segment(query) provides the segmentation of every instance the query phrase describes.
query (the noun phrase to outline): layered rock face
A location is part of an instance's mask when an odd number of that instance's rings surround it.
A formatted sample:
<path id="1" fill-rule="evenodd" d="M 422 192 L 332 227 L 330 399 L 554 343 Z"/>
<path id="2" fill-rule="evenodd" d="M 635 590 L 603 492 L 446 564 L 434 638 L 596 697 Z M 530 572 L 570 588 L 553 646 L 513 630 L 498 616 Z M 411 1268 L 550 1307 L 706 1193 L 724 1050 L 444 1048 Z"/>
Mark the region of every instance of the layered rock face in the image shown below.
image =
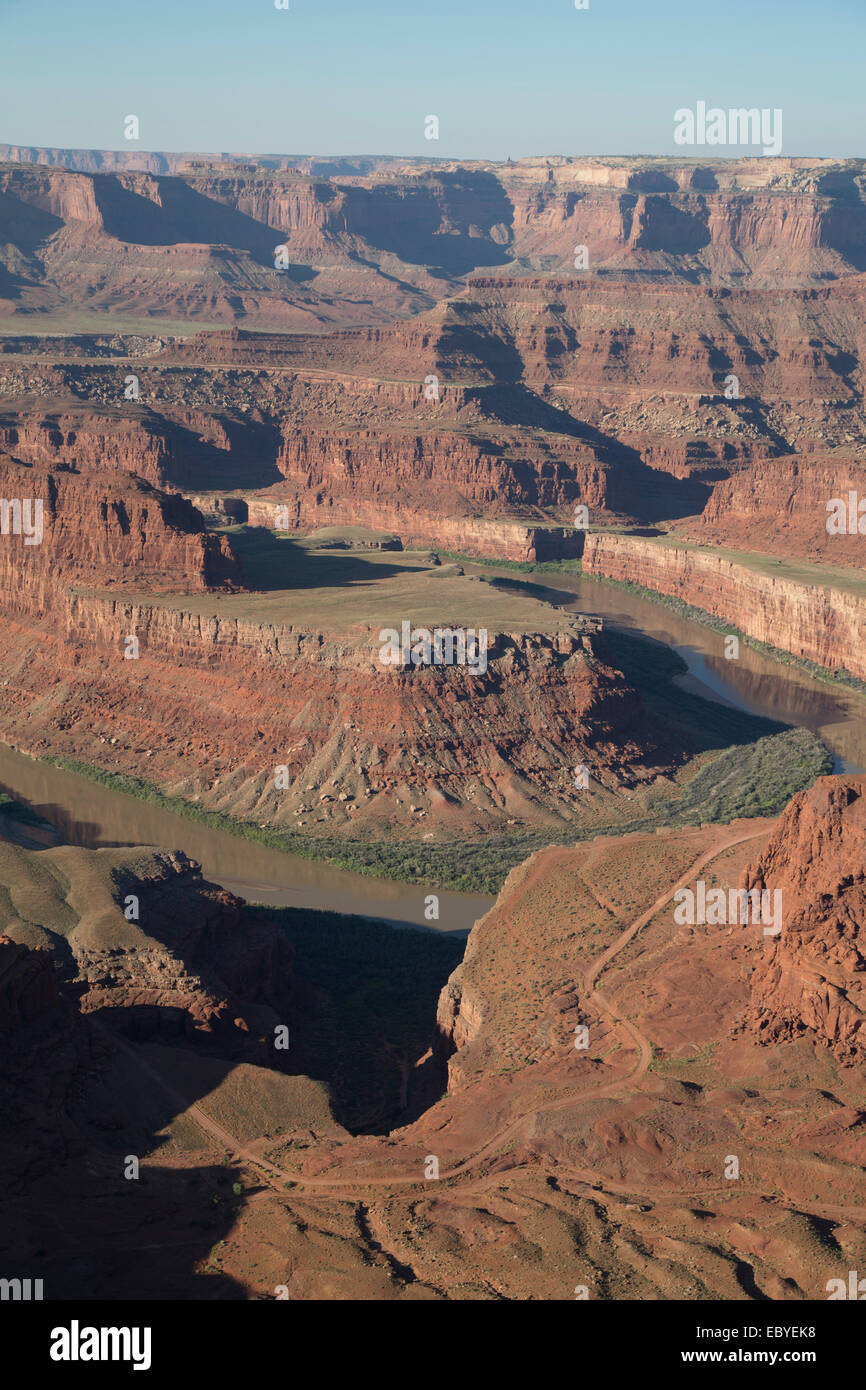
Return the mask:
<path id="1" fill-rule="evenodd" d="M 524 387 L 436 385 L 432 395 L 425 382 L 382 382 L 370 376 L 270 367 L 221 373 L 214 367 L 170 366 L 160 361 L 139 367 L 143 394 L 151 404 L 131 412 L 121 405 L 125 368 L 106 365 L 22 368 L 4 363 L 0 381 L 9 402 L 0 429 L 8 448 L 27 461 L 70 460 L 84 472 L 114 467 L 142 475 L 157 486 L 181 488 L 198 496 L 204 488 L 242 490 L 247 502 L 288 506 L 292 525 L 313 528 L 349 517 L 373 526 L 399 525 L 408 538 L 441 543 L 437 521 L 559 520 L 571 528 L 573 504 L 580 499 L 597 513 L 629 513 L 657 486 L 658 473 L 644 465 L 637 451 L 598 430 L 582 425 L 563 408 L 553 409 Z M 55 394 L 61 389 L 93 403 L 47 413 L 30 404 L 35 386 Z M 675 510 L 694 510 L 707 491 L 668 484 Z M 315 360 L 319 348 L 313 340 L 309 355 Z"/>
<path id="2" fill-rule="evenodd" d="M 510 516 L 569 516 L 569 507 L 580 499 L 602 511 L 616 511 L 625 494 L 622 483 L 611 463 L 615 450 L 572 439 L 526 443 L 517 430 L 507 431 L 491 419 L 491 437 L 483 437 L 484 421 L 470 434 L 444 432 L 442 417 L 425 434 L 385 427 L 350 431 L 289 426 L 277 462 L 288 486 L 271 489 L 271 497 L 288 505 L 289 521 L 305 530 L 343 521 L 349 515 L 370 526 L 398 529 L 406 539 L 447 545 L 450 531 L 457 549 L 462 530 L 467 536 L 470 550 L 484 555 L 523 559 L 538 551 L 538 527 L 522 548 L 527 554 L 515 553 L 513 546 L 498 549 L 496 531 L 505 539 Z M 547 553 L 564 555 L 580 553 L 573 529 L 559 527 Z M 472 544 L 472 522 L 476 522 L 479 544 Z"/>
<path id="3" fill-rule="evenodd" d="M 7 737 L 34 752 L 61 751 L 148 780 L 234 816 L 317 834 L 337 828 L 378 837 L 389 827 L 413 838 L 434 830 L 449 836 L 488 832 L 515 820 L 543 823 L 574 816 L 573 765 L 584 762 L 603 785 L 619 788 L 648 782 L 669 767 L 672 751 L 655 746 L 634 689 L 604 660 L 604 645 L 587 623 L 552 634 L 490 634 L 484 673 L 460 664 L 402 669 L 381 664 L 379 629 L 339 634 L 199 614 L 178 608 L 75 594 L 58 596 L 48 621 L 22 620 L 8 628 L 3 645 L 10 678 L 0 700 Z M 140 659 L 124 660 L 122 639 L 129 633 L 139 637 Z M 58 689 L 49 672 L 71 667 L 68 684 Z M 39 690 L 43 697 L 31 717 L 24 715 Z"/>
<path id="4" fill-rule="evenodd" d="M 92 342 L 88 360 L 21 362 L 6 353 L 0 383 L 8 404 L 0 430 L 9 448 L 34 462 L 73 453 L 88 468 L 111 462 L 162 486 L 259 493 L 288 506 L 292 524 L 303 528 L 358 519 L 433 544 L 437 518 L 446 518 L 446 543 L 464 544 L 492 557 L 500 540 L 477 523 L 506 519 L 568 526 L 576 502 L 590 507 L 594 523 L 626 519 L 645 523 L 700 514 L 715 483 L 744 473 L 770 477 L 772 460 L 796 452 L 804 478 L 811 455 L 842 447 L 856 464 L 862 432 L 863 276 L 854 272 L 814 285 L 791 247 L 785 254 L 787 282 L 704 283 L 683 248 L 665 255 L 663 274 L 627 278 L 624 264 L 603 276 L 551 262 L 549 275 L 515 274 L 513 260 L 497 273 L 476 274 L 468 261 L 445 300 L 441 278 L 433 288 L 440 302 L 397 322 L 329 333 L 251 334 L 236 330 L 135 350 L 141 402 L 130 408 L 122 398 L 130 364 L 100 360 L 128 343 Z M 565 197 L 575 217 L 601 199 L 723 199 L 749 207 L 725 232 L 745 265 L 762 215 L 773 225 L 760 255 L 785 242 L 775 214 L 790 201 L 840 200 L 853 217 L 858 173 L 781 162 L 768 182 L 767 168 L 695 169 L 552 161 L 544 177 L 544 199 Z M 242 194 L 244 238 L 257 246 L 254 218 L 286 217 L 315 264 L 314 230 L 329 266 L 340 235 L 355 247 L 350 212 L 371 232 L 370 209 L 391 196 L 386 182 L 366 189 L 357 182 L 326 195 L 313 177 L 237 171 L 232 177 L 195 171 L 197 217 L 238 218 L 223 201 Z M 490 175 L 445 172 L 438 180 L 421 177 L 407 185 L 400 253 L 429 260 L 443 243 L 460 252 L 473 197 L 481 209 L 470 226 L 493 233 L 499 209 Z M 139 220 L 157 250 L 168 251 L 193 214 L 175 180 L 131 175 L 95 181 L 93 218 L 117 240 Z M 57 208 L 78 207 L 77 175 L 62 171 Z M 530 538 L 499 552 L 508 559 L 543 558 Z M 526 197 L 542 166 L 506 171 Z M 45 202 L 50 173 L 24 169 L 18 197 L 33 178 Z M 544 554 L 571 554 L 565 533 Z M 800 227 L 795 238 L 801 249 L 815 239 Z M 429 226 L 418 210 L 429 203 L 437 211 Z M 712 521 L 732 499 L 720 492 Z M 466 234 L 477 251 L 484 236 Z"/>
<path id="5" fill-rule="evenodd" d="M 133 172 L 91 175 L 64 170 L 0 165 L 0 201 L 9 229 L 8 267 L 4 256 L 1 310 L 15 314 L 21 307 L 38 312 L 68 312 L 75 304 L 106 313 L 171 314 L 212 322 L 233 322 L 239 314 L 292 331 L 335 322 L 368 322 L 429 306 L 431 295 L 377 273 L 350 266 L 357 249 L 367 249 L 361 237 L 349 233 L 338 239 L 341 265 L 318 286 L 310 286 L 283 261 L 286 232 L 280 221 L 297 207 L 298 246 L 290 253 L 294 262 L 335 250 L 327 226 L 328 204 L 343 202 L 347 193 L 292 173 L 271 176 L 272 189 L 248 193 L 248 177 L 235 187 L 219 176 L 191 180 Z M 276 220 L 272 224 L 244 211 L 247 206 Z M 333 293 L 342 283 L 341 303 L 335 307 Z M 312 244 L 303 229 L 309 221 L 313 228 Z M 319 206 L 327 214 L 324 227 L 316 213 Z M 345 232 L 344 221 L 337 213 L 337 225 Z"/>
<path id="6" fill-rule="evenodd" d="M 9 1029 L 24 1026 L 56 1006 L 59 997 L 56 970 L 63 976 L 63 989 L 83 1015 L 92 1015 L 132 1039 L 191 1040 L 267 1064 L 276 1064 L 263 1038 L 277 1023 L 286 1021 L 292 987 L 291 948 L 277 928 L 244 915 L 243 904 L 227 892 L 203 881 L 199 865 L 175 851 L 52 849 L 36 854 L 0 843 L 0 879 L 22 908 L 3 910 L 0 926 L 8 935 L 0 945 L 0 1013 Z"/>
<path id="7" fill-rule="evenodd" d="M 5 428 L 8 447 L 33 460 L 74 452 L 90 468 L 107 458 L 158 483 L 195 491 L 278 487 L 273 497 L 288 505 L 295 525 L 314 526 L 362 517 L 370 526 L 415 527 L 414 535 L 429 542 L 436 517 L 569 522 L 576 501 L 591 507 L 594 522 L 615 517 L 647 522 L 700 514 L 715 483 L 796 451 L 799 459 L 840 447 L 856 462 L 862 429 L 863 286 L 857 275 L 818 290 L 735 290 L 677 284 L 502 276 L 470 278 L 463 292 L 429 313 L 389 327 L 321 335 L 206 334 L 140 359 L 141 403 L 132 410 L 122 403 L 127 365 L 105 363 L 3 364 L 0 382 L 8 401 Z M 43 412 L 30 400 L 34 394 L 54 401 Z M 58 409 L 57 400 L 72 397 L 78 404 Z"/>
<path id="8" fill-rule="evenodd" d="M 704 446 L 709 462 L 717 444 L 760 446 L 773 450 L 837 437 L 858 416 L 863 345 L 863 276 L 853 276 L 819 289 L 721 289 L 669 280 L 661 283 L 575 275 L 542 278 L 510 274 L 468 277 L 461 291 L 429 312 L 394 326 L 321 335 L 204 334 L 164 349 L 156 359 L 190 365 L 216 363 L 327 372 L 337 389 L 357 391 L 361 413 L 380 408 L 387 392 L 418 420 L 462 410 L 474 398 L 492 416 L 568 436 L 569 430 L 554 408 L 573 414 L 572 437 L 592 439 L 586 427 L 606 427 L 619 438 L 670 436 L 671 449 Z M 437 410 L 426 408 L 423 388 L 430 373 L 438 379 Z M 413 404 L 405 378 L 418 384 Z M 684 459 L 672 457 L 671 473 L 680 470 Z M 496 382 L 498 392 L 478 390 Z"/>
<path id="9" fill-rule="evenodd" d="M 242 818 L 320 833 L 355 822 L 374 837 L 392 822 L 413 837 L 435 829 L 452 836 L 520 821 L 546 823 L 574 813 L 572 765 L 585 762 L 604 786 L 648 782 L 671 765 L 671 750 L 661 751 L 648 739 L 635 693 L 608 663 L 590 624 L 564 625 L 558 634 L 493 633 L 482 670 L 457 663 L 396 672 L 378 660 L 381 641 L 368 623 L 328 629 L 285 621 L 283 605 L 273 623 L 202 606 L 148 602 L 149 594 L 204 594 L 218 585 L 236 588 L 240 568 L 228 540 L 206 532 L 200 513 L 180 494 L 164 493 L 132 474 L 101 467 L 97 452 L 80 472 L 7 458 L 0 469 L 0 489 L 10 503 L 10 528 L 0 539 L 0 562 L 6 574 L 4 653 L 10 671 L 1 699 L 6 737 L 34 752 L 60 751 L 140 778 L 146 756 L 147 779 Z M 462 533 L 494 551 L 497 542 L 535 559 L 557 543 L 546 528 L 481 526 L 470 516 Z M 42 506 L 40 539 L 14 533 L 16 504 Z M 286 786 L 275 786 L 276 768 L 285 767 Z"/>
<path id="10" fill-rule="evenodd" d="M 339 526 L 347 515 L 352 515 L 356 524 L 383 532 L 397 525 L 403 546 L 433 546 L 448 551 L 500 560 L 534 563 L 580 556 L 584 538 L 571 528 L 547 525 L 535 526 L 511 517 L 494 518 L 472 515 L 458 495 L 457 502 L 462 511 L 444 517 L 425 505 L 408 506 L 408 496 L 421 494 L 421 488 L 412 487 L 400 492 L 387 490 L 378 499 L 362 498 L 345 489 L 301 495 L 288 493 L 280 486 L 241 502 L 244 518 L 251 526 L 272 529 L 316 530 L 334 523 Z M 208 503 L 218 511 L 236 505 L 236 498 L 208 498 Z M 450 506 L 456 505 L 452 493 Z"/>
<path id="11" fill-rule="evenodd" d="M 0 564 L 4 577 L 6 611 L 27 613 L 52 608 L 61 584 L 83 583 L 195 592 L 235 581 L 239 578 L 239 565 L 226 538 L 207 534 L 200 514 L 184 498 L 159 491 L 143 480 L 125 473 L 102 470 L 85 475 L 59 468 L 26 465 L 6 455 L 0 455 L 0 494 L 11 506 L 0 540 Z M 20 507 L 20 520 L 13 505 Z"/>
<path id="12" fill-rule="evenodd" d="M 863 228 L 857 165 L 840 168 L 831 162 L 781 159 L 725 161 L 715 165 L 648 160 L 575 159 L 523 160 L 503 170 L 502 181 L 515 208 L 514 239 L 520 254 L 532 262 L 557 252 L 573 264 L 574 242 L 598 246 L 596 260 L 607 266 L 659 274 L 669 269 L 672 256 L 691 261 L 698 274 L 741 279 L 745 266 L 753 278 L 775 282 L 798 279 L 809 264 L 837 265 L 846 259 Z"/>
<path id="13" fill-rule="evenodd" d="M 747 1027 L 762 1043 L 773 1045 L 803 1036 L 816 1040 L 847 1065 L 866 1063 L 866 898 L 866 778 L 862 777 L 820 778 L 810 790 L 797 795 L 783 814 L 765 851 L 745 872 L 741 884 L 747 889 L 782 891 L 782 933 L 769 939 L 752 975 Z"/>
<path id="14" fill-rule="evenodd" d="M 501 354 L 511 345 L 518 374 L 531 383 L 557 383 L 585 392 L 625 385 L 645 391 L 680 391 L 694 395 L 723 394 L 724 378 L 732 372 L 740 379 L 740 397 L 768 401 L 813 395 L 851 401 L 855 393 L 844 377 L 851 364 L 838 360 L 840 332 L 852 347 L 863 343 L 861 276 L 818 290 L 755 288 L 723 289 L 679 283 L 645 284 L 593 278 L 542 279 L 512 276 L 469 277 L 463 296 L 451 301 L 443 318 L 440 341 L 458 363 L 475 359 L 480 370 L 491 351 L 484 339 L 502 339 Z M 488 367 L 501 379 L 501 363 Z"/>
<path id="15" fill-rule="evenodd" d="M 99 174 L 21 164 L 4 167 L 0 187 L 9 203 L 19 283 L 37 307 L 48 307 L 75 293 L 109 308 L 118 306 L 124 287 L 145 311 L 180 305 L 192 316 L 233 319 L 240 301 L 244 315 L 292 323 L 334 320 L 326 289 L 354 259 L 354 287 L 371 286 L 379 305 L 418 307 L 432 287 L 431 266 L 441 280 L 518 260 L 524 267 L 560 272 L 574 266 L 577 245 L 590 247 L 590 267 L 653 276 L 669 274 L 675 262 L 695 278 L 735 284 L 747 273 L 757 282 L 813 283 L 862 268 L 863 168 L 861 161 L 749 160 L 687 165 L 677 161 L 554 159 L 460 165 L 429 161 L 293 162 L 293 168 L 190 160 L 183 168 L 180 156 L 50 153 L 8 146 L 8 153 L 37 164 L 49 157 Z M 277 235 L 294 262 L 323 268 L 316 287 L 291 282 L 273 269 Z M 360 267 L 403 264 L 403 290 L 396 293 L 384 275 Z M 358 320 L 358 308 L 343 305 L 344 321 Z M 85 274 L 73 260 L 86 247 Z"/>
<path id="16" fill-rule="evenodd" d="M 606 535 L 600 532 L 587 535 L 583 558 L 585 572 L 624 582 L 630 582 L 680 599 L 712 614 L 751 637 L 833 670 L 845 670 L 861 679 L 866 679 L 866 652 L 863 645 L 866 599 L 859 592 L 822 584 L 820 572 L 813 581 L 780 577 L 726 557 L 683 545 L 661 544 L 631 536 Z"/>
<path id="17" fill-rule="evenodd" d="M 750 467 L 798 442 L 807 449 L 829 432 L 840 441 L 863 423 L 850 365 L 862 349 L 862 297 L 840 288 L 839 296 L 715 291 L 702 288 L 475 278 L 446 311 L 391 331 L 351 335 L 309 344 L 309 362 L 333 372 L 338 352 L 355 373 L 324 407 L 313 390 L 296 392 L 296 414 L 287 420 L 277 465 L 291 485 L 299 517 L 319 524 L 356 504 L 376 508 L 378 523 L 399 526 L 401 509 L 411 514 L 434 498 L 447 516 L 456 506 L 487 515 L 537 508 L 562 521 L 576 502 L 585 503 L 599 520 L 609 513 L 649 520 L 701 511 L 714 480 Z M 402 373 L 414 357 L 420 385 L 400 402 L 356 375 L 363 366 Z M 355 403 L 352 429 L 340 429 L 351 392 Z M 472 391 L 450 382 L 467 376 L 479 383 Z M 725 382 L 735 380 L 737 396 L 727 400 Z M 288 350 L 296 361 L 306 346 L 297 342 Z"/>
<path id="18" fill-rule="evenodd" d="M 68 465 L 82 472 L 129 472 L 158 487 L 164 484 L 171 471 L 171 445 L 155 423 L 145 419 L 130 419 L 98 411 L 48 414 L 26 408 L 0 420 L 0 448 L 25 463 L 43 466 Z"/>
<path id="19" fill-rule="evenodd" d="M 189 321 L 210 304 L 210 317 L 263 323 L 262 305 L 279 301 L 297 329 L 302 301 L 319 327 L 370 319 L 364 326 L 323 332 L 217 333 L 171 342 L 95 336 L 22 362 L 25 338 L 2 359 L 0 443 L 37 469 L 70 462 L 85 481 L 63 483 L 62 509 L 51 519 L 68 581 L 132 591 L 197 590 L 239 580 L 229 542 L 204 535 L 178 498 L 145 503 L 140 482 L 118 480 L 118 470 L 202 498 L 219 493 L 212 512 L 272 528 L 278 506 L 296 531 L 355 522 L 399 533 L 404 541 L 526 562 L 579 555 L 574 508 L 586 505 L 593 525 L 667 522 L 702 515 L 687 533 L 695 539 L 744 548 L 759 542 L 776 507 L 787 519 L 768 548 L 854 565 L 859 537 L 811 550 L 809 518 L 841 448 L 848 480 L 860 480 L 864 331 L 862 164 L 788 160 L 689 165 L 677 161 L 557 160 L 460 167 L 408 161 L 252 166 L 196 161 L 178 178 L 170 161 L 147 172 L 116 159 L 109 174 L 22 165 L 2 170 L 2 204 L 16 248 L 13 310 L 32 293 L 46 309 L 70 301 L 156 312 L 159 292 Z M 853 595 L 801 594 L 799 586 L 680 548 L 669 552 L 592 533 L 587 568 L 675 594 L 809 659 L 860 673 L 859 608 Z M 128 627 L 128 614 L 71 606 L 65 596 L 56 607 L 67 635 Z M 45 607 L 54 603 L 37 556 L 26 554 L 26 584 Z M 275 240 L 310 269 L 310 277 L 274 269 Z M 142 398 L 127 406 L 122 385 L 134 365 Z M 578 241 L 591 251 L 586 274 L 573 264 Z M 100 518 L 93 528 L 71 520 L 92 505 Z M 190 629 L 184 616 L 172 618 L 181 647 Z"/>
<path id="20" fill-rule="evenodd" d="M 687 533 L 700 543 L 792 556 L 842 567 L 862 567 L 866 550 L 866 504 L 866 464 L 866 459 L 850 457 L 841 449 L 836 453 L 792 456 L 753 462 L 751 467 L 737 472 L 731 479 L 717 483 L 698 521 L 687 527 Z"/>

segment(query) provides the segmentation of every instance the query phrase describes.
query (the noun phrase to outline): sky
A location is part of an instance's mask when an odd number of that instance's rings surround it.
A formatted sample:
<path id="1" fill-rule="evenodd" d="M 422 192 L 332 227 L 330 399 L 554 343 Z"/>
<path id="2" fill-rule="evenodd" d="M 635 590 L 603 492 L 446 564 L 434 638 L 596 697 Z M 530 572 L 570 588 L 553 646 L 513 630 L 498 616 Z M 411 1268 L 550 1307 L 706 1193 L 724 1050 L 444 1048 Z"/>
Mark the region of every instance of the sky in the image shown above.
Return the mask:
<path id="1" fill-rule="evenodd" d="M 575 0 L 288 0 L 289 9 L 277 9 L 275 0 L 50 0 L 0 0 L 0 143 L 112 149 L 303 154 L 384 154 L 464 159 L 593 154 L 722 155 L 758 154 L 760 149 L 729 146 L 686 149 L 674 143 L 675 113 L 704 101 L 708 107 L 782 110 L 784 155 L 863 157 L 866 147 L 866 0 L 588 0 L 588 9 L 576 9 Z M 139 140 L 125 139 L 125 117 L 138 116 Z M 434 114 L 438 119 L 438 140 L 424 137 Z"/>

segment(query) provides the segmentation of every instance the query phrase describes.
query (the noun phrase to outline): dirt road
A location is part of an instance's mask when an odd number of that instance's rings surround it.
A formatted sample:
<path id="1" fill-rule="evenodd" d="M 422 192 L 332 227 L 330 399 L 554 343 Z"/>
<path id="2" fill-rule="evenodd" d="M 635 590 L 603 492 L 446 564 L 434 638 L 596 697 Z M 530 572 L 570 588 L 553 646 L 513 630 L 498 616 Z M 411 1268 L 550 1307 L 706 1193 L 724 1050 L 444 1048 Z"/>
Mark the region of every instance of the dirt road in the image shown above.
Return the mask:
<path id="1" fill-rule="evenodd" d="M 745 833 L 720 830 L 712 842 L 669 889 L 657 897 L 650 907 L 633 920 L 583 974 L 583 985 L 587 992 L 586 1004 L 626 1031 L 638 1054 L 635 1068 L 625 1077 L 614 1083 L 573 1092 L 564 1098 L 532 1108 L 495 1132 L 483 1146 L 451 1169 L 441 1172 L 440 1178 L 467 1176 L 497 1153 L 509 1140 L 526 1136 L 537 1115 L 567 1108 L 583 1101 L 610 1097 L 634 1086 L 646 1073 L 652 1057 L 651 1043 L 594 985 L 605 968 L 677 893 L 719 855 L 740 844 L 767 834 L 765 824 L 761 830 Z M 270 1161 L 264 1162 L 250 1146 L 261 1141 L 240 1142 L 196 1103 L 192 1104 L 149 1064 L 137 1050 L 119 1038 L 114 1040 L 159 1085 L 179 1108 L 198 1124 L 202 1131 L 234 1159 L 254 1167 L 268 1187 L 283 1194 L 287 1183 L 296 1189 L 313 1190 L 323 1196 L 373 1188 L 424 1186 L 426 1179 L 416 1170 L 411 1174 L 391 1174 L 378 1177 L 356 1173 L 346 1177 L 324 1176 L 320 1177 L 302 1176 L 286 1171 Z M 573 1175 L 580 1182 L 586 1178 Z"/>

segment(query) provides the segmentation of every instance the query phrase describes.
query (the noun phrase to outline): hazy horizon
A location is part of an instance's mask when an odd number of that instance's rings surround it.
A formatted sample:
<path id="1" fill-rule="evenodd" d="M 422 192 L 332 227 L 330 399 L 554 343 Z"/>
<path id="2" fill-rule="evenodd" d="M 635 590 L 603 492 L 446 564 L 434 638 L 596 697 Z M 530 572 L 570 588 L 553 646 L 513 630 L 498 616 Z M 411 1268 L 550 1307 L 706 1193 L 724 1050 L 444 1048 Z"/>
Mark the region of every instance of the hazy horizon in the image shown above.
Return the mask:
<path id="1" fill-rule="evenodd" d="M 276 150 L 229 149 L 181 147 L 147 147 L 135 145 L 62 145 L 57 142 L 40 143 L 21 141 L 0 141 L 0 148 L 7 146 L 30 149 L 51 150 L 69 154 L 93 152 L 147 156 L 195 155 L 253 159 L 342 160 L 371 161 L 402 160 L 435 164 L 472 163 L 508 163 L 509 157 L 413 154 L 399 151 L 349 152 L 334 149 Z M 639 160 L 691 164 L 741 163 L 746 160 L 757 159 L 763 162 L 776 158 L 782 161 L 802 161 L 851 163 L 866 162 L 866 155 L 838 155 L 831 153 L 786 152 L 778 156 L 764 156 L 744 150 L 740 153 L 655 154 L 644 151 L 565 152 L 550 150 L 540 150 L 510 159 L 514 163 L 528 163 L 538 160 Z"/>
<path id="2" fill-rule="evenodd" d="M 479 0 L 470 8 L 458 0 L 441 0 L 432 8 L 380 0 L 362 7 L 348 0 L 286 0 L 291 8 L 278 10 L 273 1 L 197 0 L 183 7 L 155 0 L 145 13 L 101 0 L 46 12 L 20 0 L 0 0 L 0 134 L 4 143 L 67 149 L 216 152 L 339 151 L 343 157 L 514 160 L 565 150 L 596 157 L 664 157 L 684 153 L 674 142 L 674 113 L 702 101 L 721 109 L 752 108 L 784 112 L 783 157 L 856 159 L 863 140 L 861 57 L 866 36 L 866 9 L 860 0 L 825 0 L 819 14 L 811 0 L 729 0 L 723 9 L 708 0 L 580 0 L 590 8 L 576 10 L 574 0 Z M 737 158 L 757 151 L 721 141 L 709 151 L 697 145 L 694 154 Z M 140 123 L 139 139 L 126 141 L 123 122 L 132 114 Z M 439 119 L 438 139 L 428 139 L 425 124 L 432 115 Z M 398 151 L 395 155 L 368 155 L 369 150 Z"/>

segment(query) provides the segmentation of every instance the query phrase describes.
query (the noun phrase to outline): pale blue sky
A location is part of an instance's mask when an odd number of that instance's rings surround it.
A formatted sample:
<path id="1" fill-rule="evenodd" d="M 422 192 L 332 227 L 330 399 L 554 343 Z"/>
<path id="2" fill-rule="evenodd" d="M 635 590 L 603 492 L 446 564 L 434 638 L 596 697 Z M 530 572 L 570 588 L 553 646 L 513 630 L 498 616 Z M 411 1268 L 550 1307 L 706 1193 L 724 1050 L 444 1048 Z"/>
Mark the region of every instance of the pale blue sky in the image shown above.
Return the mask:
<path id="1" fill-rule="evenodd" d="M 516 158 L 534 154 L 686 154 L 673 141 L 673 111 L 705 99 L 710 106 L 783 108 L 785 155 L 866 155 L 864 103 L 866 0 L 590 0 L 590 10 L 578 11 L 570 0 L 290 0 L 289 11 L 277 11 L 272 0 L 0 0 L 0 142 L 124 149 L 123 117 L 136 113 L 142 125 L 138 149 L 311 153 L 431 155 L 449 158 Z M 424 139 L 424 118 L 431 113 L 440 117 L 440 140 Z M 710 148 L 701 154 L 738 153 Z"/>

